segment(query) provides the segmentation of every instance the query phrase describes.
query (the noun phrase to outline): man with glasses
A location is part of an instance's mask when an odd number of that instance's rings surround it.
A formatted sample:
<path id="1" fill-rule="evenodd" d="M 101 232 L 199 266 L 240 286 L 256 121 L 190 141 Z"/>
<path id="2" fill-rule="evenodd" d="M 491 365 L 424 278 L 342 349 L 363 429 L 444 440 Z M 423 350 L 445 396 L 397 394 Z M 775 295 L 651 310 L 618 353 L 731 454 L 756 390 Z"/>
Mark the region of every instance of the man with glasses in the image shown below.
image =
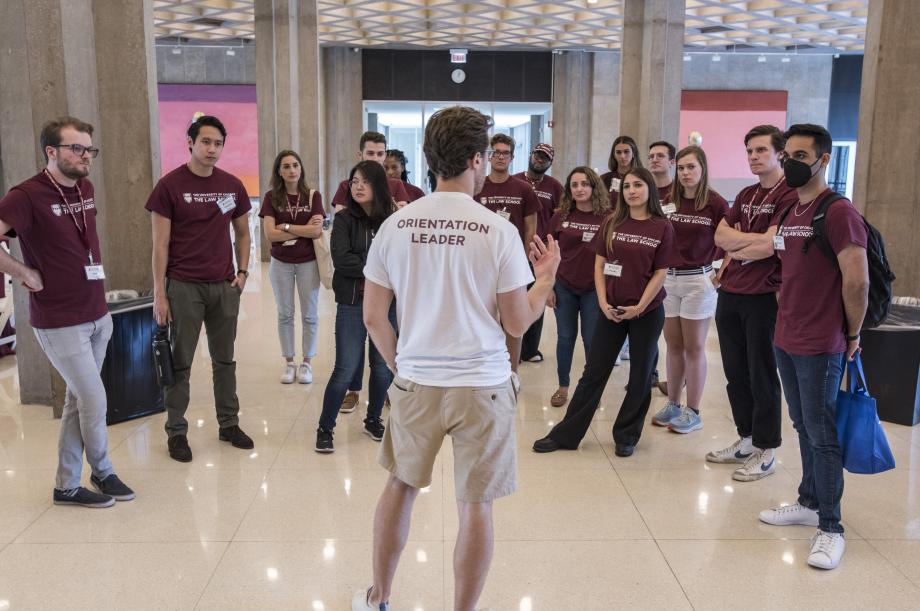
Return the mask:
<path id="1" fill-rule="evenodd" d="M 564 191 L 563 185 L 553 177 L 545 174 L 552 165 L 554 157 L 554 149 L 550 144 L 540 143 L 535 146 L 531 152 L 526 171 L 513 175 L 513 177 L 526 182 L 531 185 L 537 198 L 541 205 L 537 213 L 536 234 L 545 240 L 548 230 L 550 220 L 555 210 L 560 204 Z M 539 347 L 543 325 L 543 315 L 527 330 L 522 339 L 521 360 L 531 362 L 540 362 L 544 359 Z"/>
<path id="2" fill-rule="evenodd" d="M 240 449 L 253 449 L 254 441 L 239 428 L 239 403 L 236 391 L 234 347 L 241 294 L 246 284 L 251 243 L 248 218 L 251 203 L 242 182 L 234 176 L 216 167 L 224 147 L 227 132 L 218 118 L 205 115 L 192 122 L 187 131 L 187 143 L 191 155 L 189 161 L 161 178 L 148 199 L 146 208 L 151 214 L 153 242 L 154 314 L 159 326 L 172 322 L 171 333 L 175 382 L 165 390 L 169 456 L 179 462 L 190 462 L 193 455 L 187 439 L 188 423 L 184 415 L 188 407 L 190 373 L 201 329 L 204 323 L 212 365 L 213 389 L 220 439 Z M 229 230 L 234 231 L 237 268 L 233 266 L 233 250 Z"/>
<path id="3" fill-rule="evenodd" d="M 104 273 L 97 231 L 93 184 L 87 179 L 92 161 L 100 151 L 92 145 L 93 126 L 73 117 L 62 117 L 44 124 L 39 141 L 47 166 L 37 175 L 14 187 L 0 201 L 0 233 L 19 238 L 24 262 L 17 261 L 0 248 L 0 271 L 14 276 L 29 293 L 30 320 L 39 343 L 49 360 L 65 381 L 67 386 L 59 439 L 59 460 L 53 497 L 54 504 L 99 508 L 134 499 L 134 492 L 117 477 L 109 459 L 106 424 L 107 400 L 100 372 L 112 332 L 112 321 L 107 308 L 103 287 Z M 92 471 L 90 481 L 97 493 L 80 486 L 84 452 Z"/>
<path id="4" fill-rule="evenodd" d="M 526 250 L 537 230 L 537 218 L 541 205 L 530 184 L 510 175 L 509 169 L 514 157 L 515 142 L 510 136 L 498 133 L 491 137 L 490 144 L 489 157 L 491 169 L 479 193 L 473 198 L 514 225 L 517 229 L 522 241 L 522 247 Z M 521 358 L 522 338 L 506 335 L 506 342 L 510 357 L 514 383 L 519 384 L 517 373 Z"/>

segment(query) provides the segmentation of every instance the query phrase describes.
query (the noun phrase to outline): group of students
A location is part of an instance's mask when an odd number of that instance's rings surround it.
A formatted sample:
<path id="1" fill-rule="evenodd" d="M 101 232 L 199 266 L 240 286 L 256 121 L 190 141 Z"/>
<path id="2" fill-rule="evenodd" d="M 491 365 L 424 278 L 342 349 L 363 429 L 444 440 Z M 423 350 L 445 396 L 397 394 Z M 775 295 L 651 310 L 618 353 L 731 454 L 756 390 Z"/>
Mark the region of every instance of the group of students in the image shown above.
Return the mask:
<path id="1" fill-rule="evenodd" d="M 559 386 L 552 405 L 569 403 L 565 417 L 533 449 L 541 453 L 577 447 L 590 424 L 623 343 L 630 340 L 630 379 L 613 430 L 615 452 L 624 459 L 635 452 L 649 407 L 659 335 L 665 331 L 669 402 L 651 420 L 681 434 L 698 430 L 706 361 L 703 350 L 709 320 L 715 314 L 738 441 L 705 456 L 713 463 L 740 463 L 733 477 L 752 481 L 772 473 L 781 430 L 780 379 L 799 440 L 803 473 L 796 503 L 759 513 L 765 524 L 817 526 L 807 563 L 826 570 L 838 566 L 845 546 L 839 511 L 844 483 L 834 408 L 844 366 L 857 352 L 868 301 L 867 226 L 849 200 L 834 197 L 823 176 L 833 145 L 828 131 L 817 125 L 757 126 L 743 139 L 756 184 L 741 191 L 731 208 L 709 186 L 706 154 L 696 145 L 676 150 L 666 141 L 651 144 L 648 170 L 641 166 L 636 142 L 624 135 L 614 142 L 608 175 L 575 167 L 562 185 L 546 174 L 555 156 L 552 147 L 540 143 L 531 152 L 526 173 L 510 176 L 515 142 L 504 134 L 487 137 L 493 122 L 473 108 L 451 107 L 435 113 L 426 126 L 424 152 L 437 181 L 437 191 L 408 206 L 404 158 L 388 154 L 382 134 L 367 133 L 360 141 L 361 160 L 338 188 L 331 241 L 337 311 L 335 364 L 325 394 L 315 450 L 329 453 L 337 414 L 356 405 L 368 336 L 371 378 L 365 432 L 382 443 L 378 462 L 392 473 L 377 505 L 373 586 L 355 596 L 352 609 L 386 609 L 415 496 L 429 481 L 444 436 L 452 436 L 460 528 L 454 559 L 456 609 L 473 609 L 484 584 L 492 551 L 491 502 L 516 488 L 515 410 L 520 360 L 539 360 L 539 321 L 548 303 L 557 312 Z M 0 232 L 20 239 L 24 262 L 0 250 L 0 271 L 14 276 L 30 294 L 30 317 L 40 346 L 67 383 L 53 501 L 57 504 L 104 508 L 136 496 L 118 477 L 108 456 L 105 390 L 99 374 L 112 328 L 101 281 L 105 278 L 95 220 L 97 210 L 88 169 L 100 150 L 92 145 L 93 126 L 70 116 L 43 125 L 40 142 L 47 167 L 0 198 Z M 240 301 L 249 262 L 248 196 L 240 180 L 216 167 L 228 134 L 216 116 L 193 120 L 186 135 L 190 160 L 162 177 L 147 200 L 152 229 L 153 311 L 158 324 L 170 324 L 176 382 L 165 389 L 167 448 L 173 460 L 192 461 L 187 419 L 190 372 L 202 324 L 208 337 L 219 439 L 247 451 L 255 444 L 240 428 L 233 352 Z M 319 238 L 326 212 L 319 194 L 307 188 L 298 154 L 282 150 L 260 212 L 273 250 L 269 271 L 279 308 L 279 333 L 285 365 L 282 382 L 310 383 L 316 347 L 316 262 L 311 240 Z M 569 376 L 579 320 L 586 353 L 585 369 L 569 402 Z M 301 298 L 304 362 L 294 365 L 294 290 Z M 95 492 L 80 486 L 84 452 Z M 393 402 L 386 428 L 380 415 L 388 392 Z"/>

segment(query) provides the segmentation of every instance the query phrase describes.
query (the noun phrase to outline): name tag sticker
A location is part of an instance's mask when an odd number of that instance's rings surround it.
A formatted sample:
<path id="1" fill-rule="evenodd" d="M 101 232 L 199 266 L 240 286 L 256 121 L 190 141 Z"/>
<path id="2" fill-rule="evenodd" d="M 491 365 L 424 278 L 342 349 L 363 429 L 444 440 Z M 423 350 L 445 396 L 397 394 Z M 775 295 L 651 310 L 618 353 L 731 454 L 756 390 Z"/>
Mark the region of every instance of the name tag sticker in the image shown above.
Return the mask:
<path id="1" fill-rule="evenodd" d="M 595 232 L 586 232 L 583 232 L 582 242 L 590 242 L 594 239 L 595 235 Z"/>
<path id="2" fill-rule="evenodd" d="M 617 277 L 621 277 L 622 271 L 622 265 L 617 263 L 605 263 L 604 268 L 604 274 L 610 276 Z"/>
<path id="3" fill-rule="evenodd" d="M 667 215 L 674 214 L 676 211 L 676 205 L 673 203 L 670 203 L 662 205 L 662 211 Z"/>
<path id="4" fill-rule="evenodd" d="M 291 240 L 287 240 L 282 243 L 282 246 L 292 246 L 296 244 L 297 240 L 298 239 L 289 239 Z"/>
<path id="5" fill-rule="evenodd" d="M 617 178 L 611 178 L 611 191 L 619 191 L 621 186 L 621 179 Z"/>
<path id="6" fill-rule="evenodd" d="M 84 267 L 87 279 L 90 280 L 104 280 L 105 276 L 102 264 L 95 264 L 93 265 L 85 265 Z"/>
<path id="7" fill-rule="evenodd" d="M 754 262 L 752 261 L 754 260 L 742 260 L 741 263 L 742 266 L 748 265 Z"/>
<path id="8" fill-rule="evenodd" d="M 217 200 L 217 204 L 222 213 L 226 213 L 234 209 L 236 205 L 233 195 L 228 195 L 228 196 L 221 198 Z"/>
<path id="9" fill-rule="evenodd" d="M 511 216 L 510 212 L 506 209 L 503 209 L 497 212 L 498 215 L 504 219 L 510 221 Z"/>
<path id="10" fill-rule="evenodd" d="M 773 237 L 773 246 L 775 251 L 785 251 L 785 243 L 784 236 L 777 235 Z"/>

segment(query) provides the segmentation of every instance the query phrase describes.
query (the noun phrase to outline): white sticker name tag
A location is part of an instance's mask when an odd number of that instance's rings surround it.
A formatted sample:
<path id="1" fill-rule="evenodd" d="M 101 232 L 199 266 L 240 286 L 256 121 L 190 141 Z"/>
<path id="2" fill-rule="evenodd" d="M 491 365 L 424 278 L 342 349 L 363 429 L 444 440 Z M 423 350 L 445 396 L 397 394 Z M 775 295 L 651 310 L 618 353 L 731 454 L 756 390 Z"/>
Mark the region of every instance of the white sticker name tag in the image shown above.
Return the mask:
<path id="1" fill-rule="evenodd" d="M 91 265 L 85 265 L 84 267 L 87 279 L 90 280 L 104 280 L 105 276 L 102 264 L 95 264 Z"/>
<path id="2" fill-rule="evenodd" d="M 232 210 L 236 207 L 235 199 L 233 195 L 231 194 L 217 200 L 217 205 L 222 213 L 226 213 Z"/>
<path id="3" fill-rule="evenodd" d="M 595 235 L 595 232 L 586 232 L 583 232 L 582 242 L 590 242 L 594 239 Z"/>
<path id="4" fill-rule="evenodd" d="M 282 246 L 292 246 L 296 244 L 297 240 L 298 239 L 291 239 L 283 242 L 282 241 Z"/>
<path id="5" fill-rule="evenodd" d="M 621 277 L 622 271 L 622 265 L 617 263 L 604 263 L 604 274 L 610 276 L 617 277 Z"/>
<path id="6" fill-rule="evenodd" d="M 674 214 L 676 211 L 676 205 L 673 203 L 662 204 L 662 211 L 667 215 Z"/>
<path id="7" fill-rule="evenodd" d="M 621 186 L 621 179 L 617 178 L 611 178 L 611 191 L 619 191 Z"/>
<path id="8" fill-rule="evenodd" d="M 504 219 L 510 221 L 511 216 L 510 212 L 506 209 L 503 209 L 497 212 L 498 215 Z"/>
<path id="9" fill-rule="evenodd" d="M 775 251 L 785 251 L 785 243 L 784 236 L 777 235 L 773 237 L 773 246 Z"/>

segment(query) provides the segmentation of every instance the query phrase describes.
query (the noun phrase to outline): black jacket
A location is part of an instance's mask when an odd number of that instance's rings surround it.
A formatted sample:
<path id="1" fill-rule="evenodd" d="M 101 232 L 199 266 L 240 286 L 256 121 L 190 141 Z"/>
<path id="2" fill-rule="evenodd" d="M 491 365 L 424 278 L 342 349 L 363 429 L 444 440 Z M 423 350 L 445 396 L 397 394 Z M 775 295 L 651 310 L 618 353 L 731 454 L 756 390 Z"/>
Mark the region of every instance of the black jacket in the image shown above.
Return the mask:
<path id="1" fill-rule="evenodd" d="M 334 270 L 332 286 L 337 303 L 355 305 L 363 302 L 364 277 L 363 271 L 372 240 L 380 224 L 373 224 L 370 219 L 358 206 L 347 208 L 335 214 L 330 241 L 330 247 Z"/>

